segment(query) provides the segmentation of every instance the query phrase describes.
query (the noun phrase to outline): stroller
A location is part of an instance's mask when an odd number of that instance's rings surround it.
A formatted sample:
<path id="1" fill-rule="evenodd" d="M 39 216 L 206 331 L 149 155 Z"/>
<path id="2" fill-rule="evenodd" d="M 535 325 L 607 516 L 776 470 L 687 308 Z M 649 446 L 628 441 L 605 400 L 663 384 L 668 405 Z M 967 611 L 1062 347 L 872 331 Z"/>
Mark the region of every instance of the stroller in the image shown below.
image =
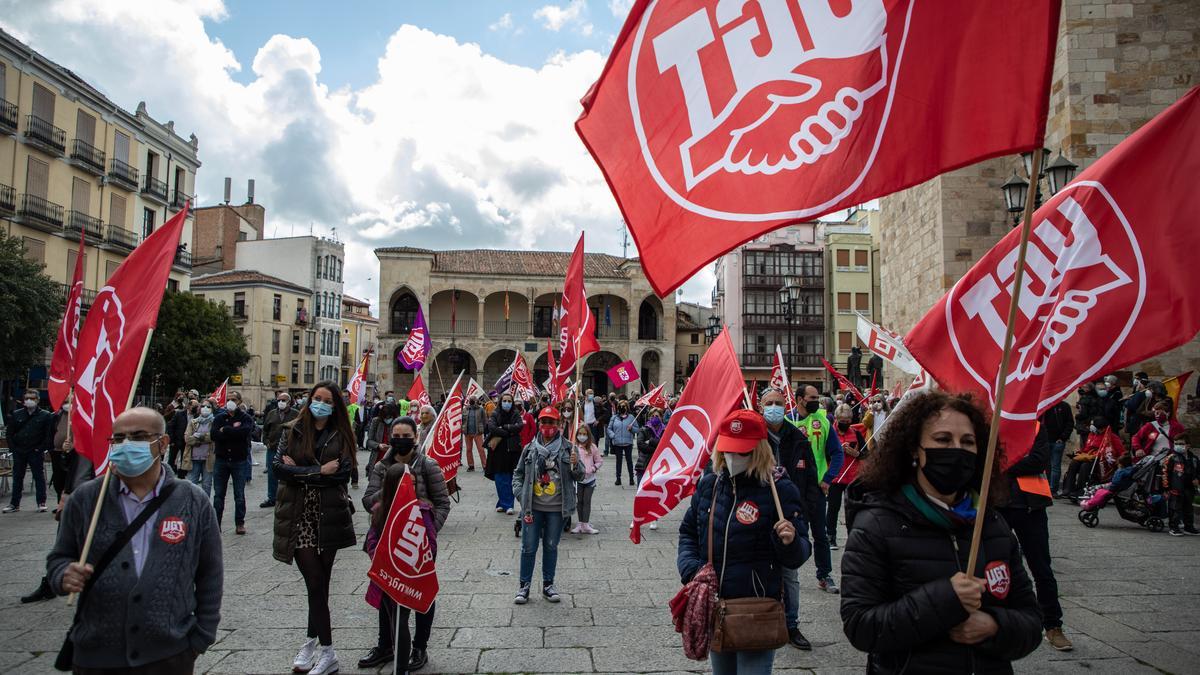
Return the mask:
<path id="1" fill-rule="evenodd" d="M 1110 494 L 1110 502 L 1114 504 L 1121 518 L 1142 526 L 1153 532 L 1162 532 L 1166 527 L 1167 515 L 1166 501 L 1162 493 L 1160 469 L 1170 450 L 1166 449 L 1142 458 L 1134 465 L 1133 480 L 1128 487 Z M 1084 508 L 1079 511 L 1077 519 L 1088 528 L 1098 527 L 1100 507 Z M 1106 489 L 1108 484 L 1099 484 L 1087 487 L 1082 503 L 1086 503 L 1101 489 Z"/>

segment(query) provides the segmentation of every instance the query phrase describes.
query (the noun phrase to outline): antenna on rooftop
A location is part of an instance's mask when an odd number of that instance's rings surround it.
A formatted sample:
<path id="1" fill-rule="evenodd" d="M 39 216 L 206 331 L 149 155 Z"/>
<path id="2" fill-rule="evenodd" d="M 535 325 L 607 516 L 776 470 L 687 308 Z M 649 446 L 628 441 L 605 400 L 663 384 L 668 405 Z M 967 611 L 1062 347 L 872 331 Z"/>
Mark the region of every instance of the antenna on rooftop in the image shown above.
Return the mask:
<path id="1" fill-rule="evenodd" d="M 622 248 L 623 252 L 622 257 L 624 258 L 628 258 L 628 254 L 627 254 L 629 243 L 628 229 L 626 223 L 622 220 L 621 230 L 622 236 Z"/>

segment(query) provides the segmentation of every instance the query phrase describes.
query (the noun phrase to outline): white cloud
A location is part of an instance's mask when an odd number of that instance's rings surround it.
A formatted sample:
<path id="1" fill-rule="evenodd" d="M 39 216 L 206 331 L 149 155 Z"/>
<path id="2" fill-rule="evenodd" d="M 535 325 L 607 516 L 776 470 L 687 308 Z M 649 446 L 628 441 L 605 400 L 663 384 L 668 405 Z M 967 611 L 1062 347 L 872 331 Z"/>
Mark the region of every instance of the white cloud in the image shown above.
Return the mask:
<path id="1" fill-rule="evenodd" d="M 569 25 L 577 25 L 582 32 L 586 30 L 585 35 L 591 35 L 591 24 L 584 22 L 587 11 L 587 0 L 572 0 L 566 5 L 545 5 L 534 12 L 533 17 L 541 21 L 546 29 L 556 32 Z"/>
<path id="2" fill-rule="evenodd" d="M 512 14 L 506 12 L 494 23 L 488 26 L 490 31 L 498 31 L 511 29 L 513 25 Z"/>
<path id="3" fill-rule="evenodd" d="M 582 228 L 591 251 L 620 252 L 620 215 L 601 174 L 573 130 L 581 96 L 600 73 L 605 57 L 597 52 L 556 53 L 538 68 L 520 67 L 484 53 L 479 46 L 406 24 L 395 31 L 378 61 L 375 81 L 360 90 L 332 90 L 321 81 L 321 53 L 310 39 L 276 34 L 267 40 L 249 64 L 253 78 L 244 85 L 231 77 L 243 67 L 228 48 L 205 33 L 204 20 L 222 20 L 226 11 L 218 0 L 54 0 L 42 3 L 0 0 L 0 25 L 98 87 L 129 110 L 143 99 L 156 120 L 173 119 L 180 134 L 196 133 L 200 141 L 199 205 L 217 203 L 225 176 L 233 176 L 235 185 L 257 178 L 256 200 L 267 208 L 267 236 L 285 236 L 292 232 L 336 233 L 347 246 L 346 293 L 374 302 L 378 295 L 378 263 L 370 249 L 391 245 L 455 248 L 493 247 L 569 250 Z M 710 281 L 689 284 L 686 297 L 708 300 Z"/>
<path id="4" fill-rule="evenodd" d="M 608 6 L 613 15 L 619 19 L 624 20 L 628 15 L 634 3 L 634 0 L 608 0 Z"/>

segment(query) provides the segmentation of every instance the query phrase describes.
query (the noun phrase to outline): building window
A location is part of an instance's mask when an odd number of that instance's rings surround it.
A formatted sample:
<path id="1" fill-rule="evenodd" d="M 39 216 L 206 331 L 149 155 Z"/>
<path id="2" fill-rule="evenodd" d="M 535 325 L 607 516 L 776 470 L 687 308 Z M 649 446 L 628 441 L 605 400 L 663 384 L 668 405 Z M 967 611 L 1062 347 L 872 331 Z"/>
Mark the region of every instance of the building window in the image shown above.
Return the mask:
<path id="1" fill-rule="evenodd" d="M 314 384 L 315 369 L 315 365 L 313 361 L 305 361 L 304 384 Z"/>
<path id="2" fill-rule="evenodd" d="M 322 303 L 321 298 L 321 294 L 315 294 L 314 318 L 319 318 L 322 316 L 321 313 Z"/>
<path id="3" fill-rule="evenodd" d="M 292 354 L 300 354 L 300 330 L 292 330 Z"/>
<path id="4" fill-rule="evenodd" d="M 154 231 L 156 212 L 152 209 L 144 207 L 143 212 L 142 235 L 143 239 L 151 235 Z"/>
<path id="5" fill-rule="evenodd" d="M 404 293 L 393 301 L 390 308 L 390 332 L 394 334 L 406 334 L 411 331 L 411 327 L 415 320 L 419 305 L 416 298 L 410 293 Z M 550 335 L 548 330 L 546 336 Z"/>
<path id="6" fill-rule="evenodd" d="M 838 271 L 843 271 L 848 269 L 850 265 L 850 250 L 846 249 L 837 249 L 835 252 L 835 266 Z"/>
<path id="7" fill-rule="evenodd" d="M 22 240 L 24 247 L 24 252 L 27 259 L 38 264 L 45 264 L 45 242 L 40 240 L 29 237 L 23 237 Z"/>
<path id="8" fill-rule="evenodd" d="M 854 265 L 857 271 L 865 271 L 868 266 L 868 260 L 869 252 L 866 250 L 854 250 Z"/>
<path id="9" fill-rule="evenodd" d="M 282 297 L 278 294 L 273 294 L 273 320 L 280 321 L 282 314 Z"/>
<path id="10" fill-rule="evenodd" d="M 240 241 L 245 241 L 249 238 L 247 233 L 243 231 L 239 231 L 238 233 L 237 240 Z"/>
<path id="11" fill-rule="evenodd" d="M 111 260 L 107 260 L 106 263 L 106 273 L 105 277 L 106 281 L 110 279 L 119 267 L 120 263 L 119 261 Z"/>
<path id="12" fill-rule="evenodd" d="M 280 361 L 276 360 L 272 360 L 270 370 L 270 381 L 273 386 L 277 384 L 279 379 L 279 375 Z"/>
<path id="13" fill-rule="evenodd" d="M 179 281 L 174 279 L 167 279 L 167 287 L 169 291 L 174 292 L 179 292 Z"/>
<path id="14" fill-rule="evenodd" d="M 272 354 L 276 355 L 280 354 L 281 338 L 281 331 L 278 329 L 272 329 Z"/>
<path id="15" fill-rule="evenodd" d="M 865 293 L 854 293 L 855 309 L 860 312 L 869 313 L 870 309 L 870 305 L 869 294 Z"/>
<path id="16" fill-rule="evenodd" d="M 690 336 L 690 344 L 694 345 L 699 344 L 699 333 L 693 332 Z"/>
<path id="17" fill-rule="evenodd" d="M 695 354 L 688 354 L 687 361 L 687 368 L 686 375 L 690 377 L 694 372 L 698 365 L 699 359 L 699 355 Z"/>
<path id="18" fill-rule="evenodd" d="M 839 353 L 849 353 L 853 345 L 853 341 L 854 333 L 847 331 L 840 331 L 838 334 L 838 347 Z"/>
<path id="19" fill-rule="evenodd" d="M 310 355 L 314 355 L 316 352 L 316 340 L 317 336 L 316 331 L 306 331 L 305 340 L 305 354 Z"/>
<path id="20" fill-rule="evenodd" d="M 299 376 L 299 361 L 293 360 L 291 363 L 291 375 L 290 379 L 292 384 L 298 384 Z"/>
<path id="21" fill-rule="evenodd" d="M 233 314 L 235 318 L 246 318 L 245 296 L 245 292 L 236 292 L 234 295 Z"/>
<path id="22" fill-rule="evenodd" d="M 847 314 L 851 313 L 851 293 L 847 292 L 837 292 L 837 312 L 840 314 Z"/>

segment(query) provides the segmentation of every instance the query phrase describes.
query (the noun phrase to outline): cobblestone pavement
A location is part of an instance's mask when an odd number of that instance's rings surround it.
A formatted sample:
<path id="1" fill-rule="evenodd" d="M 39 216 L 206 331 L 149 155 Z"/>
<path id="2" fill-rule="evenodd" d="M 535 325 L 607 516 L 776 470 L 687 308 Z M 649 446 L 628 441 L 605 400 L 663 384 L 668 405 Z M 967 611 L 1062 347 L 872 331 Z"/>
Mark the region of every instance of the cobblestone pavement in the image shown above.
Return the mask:
<path id="1" fill-rule="evenodd" d="M 563 601 L 553 606 L 536 595 L 526 607 L 512 605 L 520 552 L 510 516 L 494 513 L 494 487 L 478 472 L 460 474 L 464 491 L 439 538 L 440 593 L 426 673 L 516 672 L 705 672 L 707 665 L 685 659 L 666 604 L 679 587 L 675 569 L 676 530 L 682 508 L 636 546 L 627 539 L 633 488 L 613 486 L 609 463 L 597 491 L 594 518 L 600 535 L 563 535 L 556 577 Z M 1200 592 L 1193 586 L 1200 561 L 1200 538 L 1175 538 L 1145 531 L 1104 510 L 1099 529 L 1087 530 L 1076 521 L 1075 508 L 1057 504 L 1051 511 L 1052 544 L 1068 634 L 1077 649 L 1058 654 L 1046 644 L 1016 666 L 1020 673 L 1200 673 Z M 229 520 L 225 532 L 226 589 L 217 643 L 198 660 L 197 673 L 284 673 L 304 636 L 306 599 L 298 570 L 273 560 L 270 550 L 271 511 L 259 508 L 267 482 L 258 467 L 247 491 L 249 535 L 237 537 Z M 52 515 L 36 513 L 28 496 L 21 512 L 0 517 L 0 673 L 47 674 L 72 616 L 62 599 L 22 606 L 17 599 L 35 588 L 55 532 Z M 776 672 L 862 673 L 866 658 L 845 642 L 837 612 L 837 597 L 817 590 L 810 561 L 802 570 L 802 630 L 816 645 L 811 653 L 784 647 L 775 658 Z M 376 613 L 363 601 L 369 559 L 358 548 L 340 551 L 332 586 L 334 641 L 344 673 L 354 673 L 356 662 L 376 640 Z M 361 510 L 356 516 L 361 538 L 366 519 Z"/>

